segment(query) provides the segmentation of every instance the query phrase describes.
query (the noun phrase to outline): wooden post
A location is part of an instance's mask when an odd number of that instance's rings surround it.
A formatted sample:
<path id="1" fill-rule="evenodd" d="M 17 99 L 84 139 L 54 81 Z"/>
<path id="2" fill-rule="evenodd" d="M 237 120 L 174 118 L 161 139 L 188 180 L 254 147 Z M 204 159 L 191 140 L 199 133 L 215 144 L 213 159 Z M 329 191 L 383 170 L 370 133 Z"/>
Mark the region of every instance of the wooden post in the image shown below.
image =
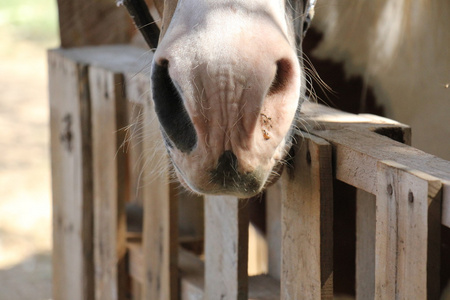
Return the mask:
<path id="1" fill-rule="evenodd" d="M 280 281 L 281 275 L 281 203 L 283 186 L 282 185 L 282 180 L 279 180 L 266 190 L 266 215 L 267 233 L 268 255 L 268 272 L 271 277 Z"/>
<path id="2" fill-rule="evenodd" d="M 64 57 L 60 51 L 49 51 L 49 78 L 51 130 L 52 180 L 53 208 L 53 298 L 57 300 L 62 299 L 87 300 L 94 299 L 93 230 L 92 159 L 91 138 L 90 105 L 87 66 Z"/>
<path id="3" fill-rule="evenodd" d="M 62 0 L 58 0 L 59 25 L 60 31 L 61 46 L 65 48 L 91 45 L 122 44 L 128 43 L 131 39 L 133 34 L 136 30 L 125 8 L 117 6 L 114 0 L 76 0 L 70 1 Z"/>
<path id="4" fill-rule="evenodd" d="M 127 196 L 128 179 L 127 174 L 127 159 L 125 151 L 122 147 L 124 140 L 124 134 L 123 129 L 126 124 L 126 102 L 124 95 L 123 76 L 98 67 L 90 67 L 89 76 L 92 111 L 93 166 L 94 182 L 94 248 L 95 270 L 95 292 L 97 300 L 103 300 L 126 299 L 126 267 L 125 263 L 126 243 L 126 227 L 125 204 Z"/>
<path id="5" fill-rule="evenodd" d="M 397 163 L 382 160 L 378 163 L 377 180 L 377 194 L 375 255 L 375 299 L 439 299 L 440 230 L 441 198 L 442 185 L 440 181 L 430 175 L 417 171 L 413 171 Z"/>
<path id="6" fill-rule="evenodd" d="M 375 280 L 374 276 L 375 264 L 375 220 L 376 200 L 375 195 L 369 193 L 359 189 L 358 188 L 356 198 L 356 278 L 356 295 L 357 299 L 373 299 L 375 290 Z"/>
<path id="7" fill-rule="evenodd" d="M 226 196 L 205 196 L 205 299 L 242 300 L 247 299 L 248 291 L 247 259 L 248 253 L 248 212 L 245 204 L 245 200 L 240 200 L 234 197 Z"/>
<path id="8" fill-rule="evenodd" d="M 333 220 L 331 148 L 330 144 L 324 140 L 304 133 L 302 137 L 298 137 L 300 141 L 297 147 L 293 165 L 283 173 L 284 192 L 282 203 L 282 259 L 281 282 L 281 299 L 333 299 L 333 239 L 332 228 Z"/>
<path id="9" fill-rule="evenodd" d="M 164 148 L 162 139 L 153 109 L 148 102 L 145 113 L 145 122 L 144 153 L 152 153 L 144 164 L 145 168 L 143 187 L 144 199 L 144 217 L 143 246 L 145 273 L 142 291 L 142 298 L 148 300 L 173 300 L 178 299 L 178 273 L 177 264 L 178 242 L 177 217 L 177 199 L 175 195 L 174 186 L 170 183 L 167 154 Z"/>

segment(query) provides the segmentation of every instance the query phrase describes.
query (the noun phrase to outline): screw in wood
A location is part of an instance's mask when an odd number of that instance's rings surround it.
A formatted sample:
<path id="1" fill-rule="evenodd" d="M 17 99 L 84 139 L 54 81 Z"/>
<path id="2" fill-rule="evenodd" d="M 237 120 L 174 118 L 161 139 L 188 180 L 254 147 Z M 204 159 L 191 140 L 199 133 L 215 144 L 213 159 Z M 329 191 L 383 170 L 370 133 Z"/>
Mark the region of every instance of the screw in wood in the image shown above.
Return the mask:
<path id="1" fill-rule="evenodd" d="M 392 184 L 388 184 L 387 189 L 387 191 L 390 197 L 391 196 L 393 195 L 393 189 Z"/>
<path id="2" fill-rule="evenodd" d="M 410 190 L 408 194 L 408 199 L 409 203 L 413 203 L 414 201 L 414 196 L 411 190 Z"/>
<path id="3" fill-rule="evenodd" d="M 308 150 L 306 154 L 306 156 L 307 164 L 310 165 L 312 160 L 311 158 L 311 154 L 309 150 Z"/>

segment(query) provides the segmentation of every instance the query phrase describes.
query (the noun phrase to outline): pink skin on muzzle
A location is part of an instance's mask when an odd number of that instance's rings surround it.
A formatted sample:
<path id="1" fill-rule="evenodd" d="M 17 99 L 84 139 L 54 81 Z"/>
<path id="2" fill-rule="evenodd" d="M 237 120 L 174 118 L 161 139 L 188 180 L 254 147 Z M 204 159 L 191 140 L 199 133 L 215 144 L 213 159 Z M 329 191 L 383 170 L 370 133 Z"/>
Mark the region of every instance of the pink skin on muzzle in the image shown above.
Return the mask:
<path id="1" fill-rule="evenodd" d="M 274 1 L 211 1 L 187 0 L 179 3 L 170 25 L 155 54 L 154 64 L 164 67 L 180 100 L 183 111 L 195 132 L 187 130 L 189 126 L 173 125 L 169 116 L 160 116 L 163 131 L 177 133 L 165 135 L 169 145 L 168 151 L 180 181 L 195 192 L 207 194 L 228 194 L 243 198 L 252 196 L 260 192 L 274 174 L 289 149 L 292 131 L 292 124 L 299 105 L 302 77 L 290 28 L 286 21 L 284 5 Z M 176 137 L 184 134 L 195 135 L 195 145 L 192 141 L 188 147 L 177 147 Z M 169 105 L 166 99 L 157 99 L 160 106 Z M 159 87 L 153 83 L 154 98 Z"/>

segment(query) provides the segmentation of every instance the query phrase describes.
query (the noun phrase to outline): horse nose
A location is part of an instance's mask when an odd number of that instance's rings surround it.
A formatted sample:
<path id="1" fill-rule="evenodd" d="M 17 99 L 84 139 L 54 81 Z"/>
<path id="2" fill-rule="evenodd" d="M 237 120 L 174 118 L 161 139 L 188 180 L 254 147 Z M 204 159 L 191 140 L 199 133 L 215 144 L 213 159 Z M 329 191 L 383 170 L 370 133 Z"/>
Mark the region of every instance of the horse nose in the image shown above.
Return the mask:
<path id="1" fill-rule="evenodd" d="M 219 157 L 216 168 L 212 172 L 212 182 L 218 185 L 221 193 L 234 194 L 245 197 L 252 196 L 261 190 L 262 186 L 261 174 L 257 171 L 251 172 L 242 172 L 238 171 L 239 161 L 236 155 L 231 150 L 227 150 Z"/>

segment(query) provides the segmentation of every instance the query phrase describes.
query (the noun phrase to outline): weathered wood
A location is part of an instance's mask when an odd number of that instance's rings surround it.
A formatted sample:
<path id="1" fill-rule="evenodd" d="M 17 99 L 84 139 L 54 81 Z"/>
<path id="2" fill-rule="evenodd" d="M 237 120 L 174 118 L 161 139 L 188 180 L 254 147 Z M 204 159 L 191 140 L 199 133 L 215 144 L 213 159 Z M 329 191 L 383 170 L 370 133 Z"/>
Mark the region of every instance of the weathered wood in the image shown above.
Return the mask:
<path id="1" fill-rule="evenodd" d="M 400 164 L 388 161 L 380 161 L 378 165 L 377 188 L 376 230 L 375 251 L 375 299 L 439 299 L 440 229 L 440 216 L 442 184 L 438 179 L 424 173 L 412 170 Z"/>
<path id="2" fill-rule="evenodd" d="M 313 129 L 312 133 L 325 139 L 332 144 L 336 159 L 336 178 L 344 182 L 373 194 L 377 192 L 376 176 L 377 172 L 377 162 L 381 160 L 387 160 L 394 161 L 407 167 L 413 170 L 417 170 L 435 177 L 440 180 L 443 185 L 443 204 L 444 208 L 442 218 L 442 224 L 448 227 L 450 226 L 446 221 L 450 221 L 449 213 L 450 197 L 450 162 L 439 158 L 372 132 L 346 129 L 326 130 L 319 130 Z"/>
<path id="3" fill-rule="evenodd" d="M 235 197 L 227 196 L 205 196 L 205 299 L 223 299 L 236 300 L 247 299 L 248 291 L 248 278 L 247 271 L 248 249 L 248 212 L 245 204 L 245 200 L 240 200 Z"/>
<path id="4" fill-rule="evenodd" d="M 143 183 L 142 181 L 143 163 L 144 158 L 143 147 L 143 130 L 144 126 L 143 122 L 144 106 L 143 104 L 133 102 L 129 100 L 127 103 L 127 124 L 124 130 L 126 135 L 124 144 L 123 145 L 121 151 L 126 152 L 129 166 L 128 173 L 129 189 L 128 198 L 130 202 L 142 208 L 143 206 L 141 187 Z"/>
<path id="5" fill-rule="evenodd" d="M 90 107 L 87 66 L 67 58 L 58 51 L 49 51 L 49 79 L 50 101 L 52 172 L 53 215 L 53 299 L 94 299 L 93 239 L 92 151 L 91 143 Z"/>
<path id="6" fill-rule="evenodd" d="M 283 185 L 282 187 L 282 180 L 279 180 L 266 190 L 266 214 L 268 254 L 268 274 L 275 279 L 280 280 L 281 276 L 281 202 Z"/>
<path id="7" fill-rule="evenodd" d="M 151 102 L 150 83 L 150 73 L 141 67 L 142 72 L 138 73 L 134 71 L 127 71 L 124 75 L 126 90 L 126 97 L 128 101 L 128 125 L 126 129 L 126 144 L 130 168 L 130 201 L 143 208 L 143 187 L 147 178 L 144 175 L 143 168 L 146 161 L 146 157 L 153 155 L 153 149 L 144 149 L 145 131 L 145 122 L 144 118 L 145 106 Z M 148 57 L 144 65 L 148 64 L 151 57 Z"/>
<path id="8" fill-rule="evenodd" d="M 179 255 L 180 281 L 180 299 L 185 300 L 203 300 L 204 292 L 204 263 L 198 257 L 191 253 L 187 251 L 180 248 Z"/>
<path id="9" fill-rule="evenodd" d="M 357 299 L 374 299 L 375 285 L 374 271 L 375 269 L 375 219 L 376 201 L 375 196 L 362 190 L 357 190 L 356 209 L 356 295 Z"/>
<path id="10" fill-rule="evenodd" d="M 178 226 L 179 230 L 180 242 L 190 243 L 188 242 L 191 241 L 198 244 L 202 242 L 204 237 L 204 205 L 203 196 L 196 195 L 191 192 L 186 190 L 182 187 L 178 187 Z M 203 252 L 200 246 L 199 252 Z"/>
<path id="11" fill-rule="evenodd" d="M 126 124 L 126 102 L 124 95 L 123 76 L 98 67 L 90 67 L 89 72 L 89 79 L 92 110 L 93 171 L 94 191 L 94 233 L 95 287 L 96 299 L 112 300 L 117 299 L 125 299 L 126 293 L 126 268 L 125 264 L 126 242 L 126 227 L 125 204 L 127 198 L 128 182 L 128 169 L 126 153 L 121 148 L 124 141 L 124 133 L 122 129 Z"/>
<path id="12" fill-rule="evenodd" d="M 142 298 L 150 300 L 161 300 L 178 299 L 178 281 L 177 258 L 178 237 L 177 214 L 177 201 L 174 185 L 170 183 L 169 172 L 167 168 L 169 164 L 166 151 L 160 147 L 155 149 L 155 145 L 162 145 L 163 143 L 159 128 L 159 124 L 154 121 L 156 117 L 153 109 L 148 102 L 145 112 L 145 124 L 144 153 L 153 153 L 153 156 L 148 156 L 144 165 L 144 175 L 145 181 L 143 186 L 144 206 L 144 222 L 143 243 L 145 274 L 142 290 Z"/>
<path id="13" fill-rule="evenodd" d="M 120 44 L 128 43 L 131 39 L 135 31 L 136 31 L 125 9 L 117 7 L 115 1 L 107 0 L 80 0 L 72 1 L 58 0 L 59 23 L 61 46 L 65 48 L 91 45 Z"/>
<path id="14" fill-rule="evenodd" d="M 376 208 L 376 196 L 362 190 L 358 189 L 356 197 L 356 268 L 356 295 L 357 299 L 374 299 L 375 295 L 375 230 L 376 224 L 375 220 Z M 407 145 L 411 145 L 411 131 L 409 127 L 404 127 L 403 125 L 389 119 L 373 115 L 365 114 L 360 114 L 361 117 L 367 118 L 379 124 L 388 124 L 399 125 L 399 127 L 385 128 L 380 132 L 375 129 L 374 131 L 395 140 L 400 141 Z"/>
<path id="15" fill-rule="evenodd" d="M 117 0 L 117 5 L 122 5 L 126 8 L 136 27 L 142 35 L 150 48 L 154 51 L 158 45 L 159 37 L 160 33 L 160 29 L 150 13 L 149 8 L 144 0 Z"/>
<path id="16" fill-rule="evenodd" d="M 450 228 L 450 162 L 408 146 L 411 142 L 411 132 L 409 127 L 395 121 L 371 115 L 355 115 L 343 112 L 313 103 L 304 103 L 302 107 L 303 128 L 317 136 L 324 138 L 332 144 L 336 158 L 336 177 L 344 182 L 373 194 L 376 194 L 376 165 L 378 160 L 390 160 L 434 176 L 440 179 L 443 185 L 442 224 Z M 395 138 L 395 129 L 400 130 L 396 136 L 401 138 Z M 381 137 L 380 134 L 389 136 L 390 138 Z M 368 131 L 379 132 L 379 135 Z"/>
<path id="17" fill-rule="evenodd" d="M 192 253 L 185 250 L 179 247 L 178 256 L 178 260 L 180 287 L 180 299 L 185 300 L 200 300 L 209 298 L 204 298 L 205 272 L 205 263 L 197 256 Z M 249 299 L 258 300 L 276 300 L 280 299 L 280 282 L 267 275 L 250 276 L 248 280 L 249 290 L 248 295 Z M 142 250 L 142 245 L 137 243 L 129 243 L 128 245 L 130 256 L 130 274 L 138 284 L 142 283 L 145 277 L 143 265 L 144 257 Z"/>
<path id="18" fill-rule="evenodd" d="M 283 174 L 282 225 L 282 259 L 281 282 L 281 299 L 333 299 L 333 237 L 332 233 L 333 215 L 333 197 L 331 155 L 331 147 L 328 142 L 305 133 L 302 137 L 298 137 L 299 141 L 293 163 Z"/>

